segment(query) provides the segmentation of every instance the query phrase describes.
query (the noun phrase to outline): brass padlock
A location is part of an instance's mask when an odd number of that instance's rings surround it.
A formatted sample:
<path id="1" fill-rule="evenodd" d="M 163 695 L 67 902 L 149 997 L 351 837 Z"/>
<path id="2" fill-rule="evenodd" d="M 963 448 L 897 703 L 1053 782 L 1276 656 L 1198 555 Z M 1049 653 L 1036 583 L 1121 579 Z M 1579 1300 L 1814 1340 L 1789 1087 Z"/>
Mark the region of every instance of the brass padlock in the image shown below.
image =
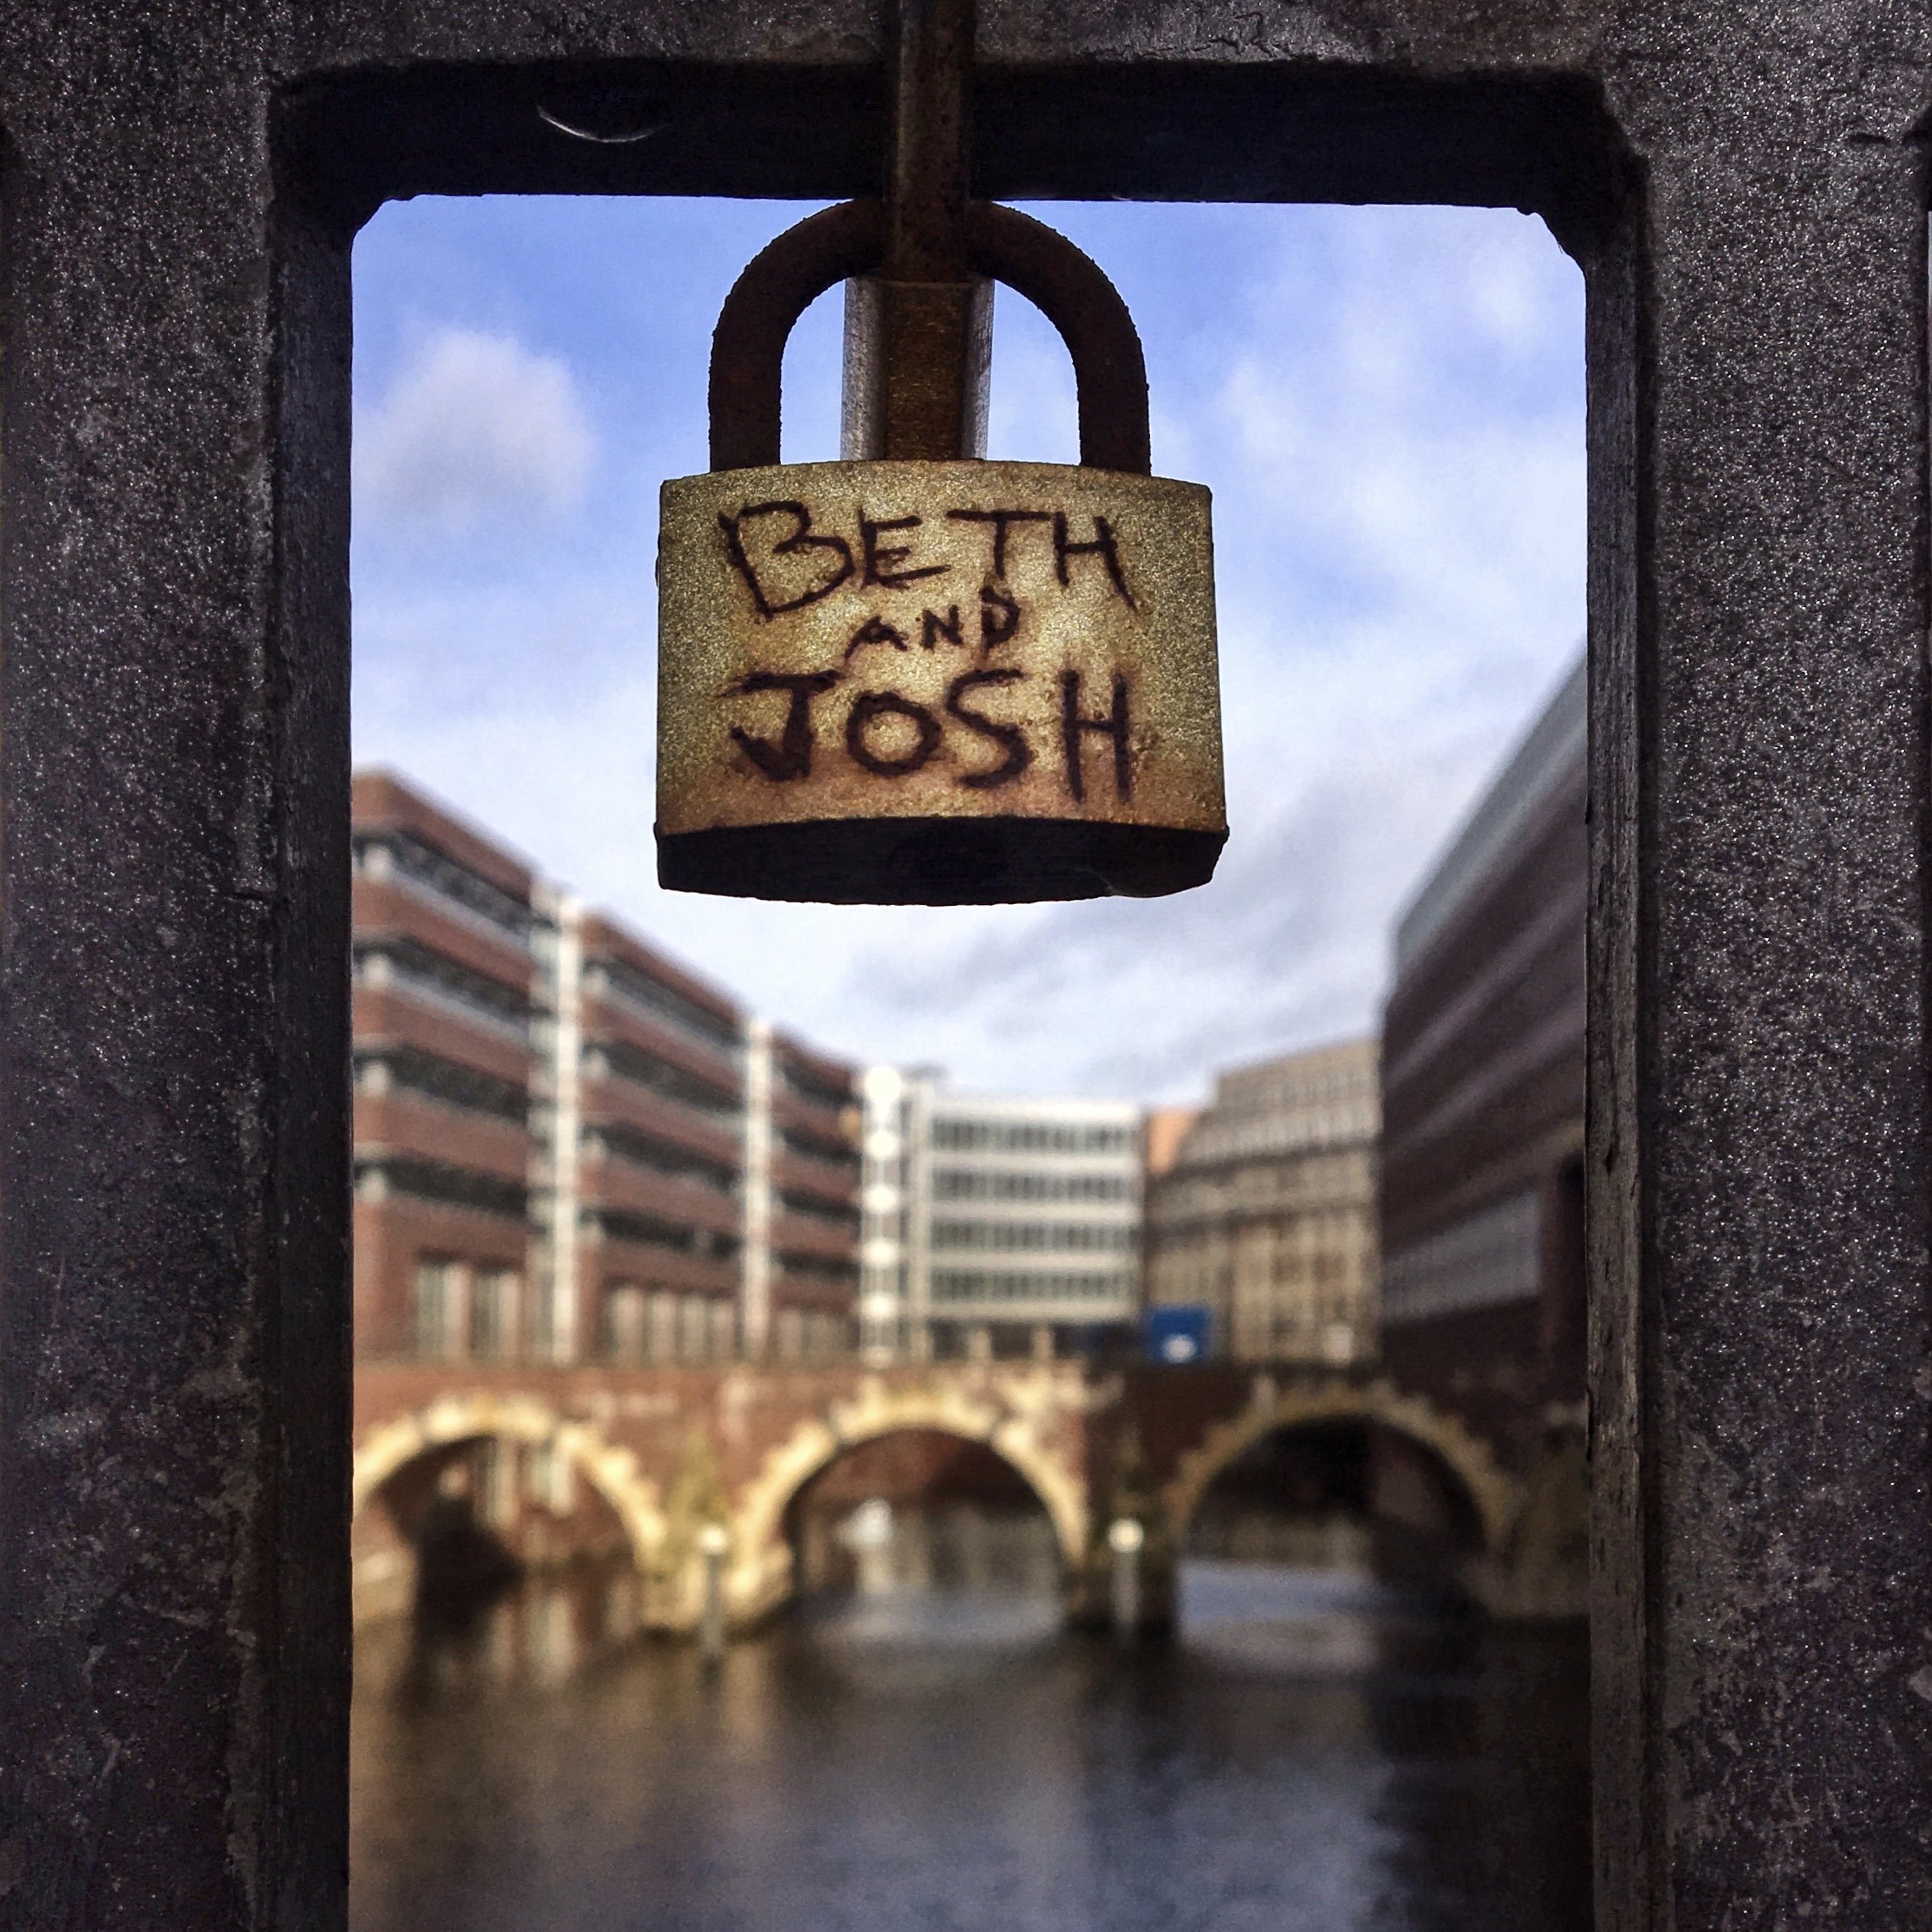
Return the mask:
<path id="1" fill-rule="evenodd" d="M 1045 225 L 995 204 L 969 204 L 964 229 L 970 268 L 1033 299 L 1068 341 L 1079 387 L 1082 463 L 1078 466 L 973 460 L 778 463 L 779 367 L 792 322 L 824 288 L 876 267 L 884 246 L 882 205 L 856 201 L 811 217 L 748 268 L 720 317 L 712 368 L 712 471 L 663 486 L 660 555 L 658 878 L 666 887 L 784 900 L 950 904 L 1169 893 L 1206 882 L 1226 840 L 1208 490 L 1148 474 L 1146 376 L 1137 335 L 1118 295 L 1094 263 Z"/>

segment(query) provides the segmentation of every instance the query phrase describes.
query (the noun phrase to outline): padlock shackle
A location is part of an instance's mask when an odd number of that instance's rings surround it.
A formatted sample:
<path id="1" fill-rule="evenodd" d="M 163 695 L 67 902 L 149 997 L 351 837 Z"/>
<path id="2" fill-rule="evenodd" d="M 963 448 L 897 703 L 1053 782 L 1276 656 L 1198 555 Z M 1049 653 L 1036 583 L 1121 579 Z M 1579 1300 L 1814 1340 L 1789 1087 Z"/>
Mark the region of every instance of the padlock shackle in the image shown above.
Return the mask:
<path id="1" fill-rule="evenodd" d="M 1142 345 L 1128 306 L 1102 269 L 1069 239 L 1045 224 L 999 203 L 976 201 L 967 204 L 966 232 L 969 259 L 974 270 L 1010 287 L 1038 308 L 1060 334 L 1070 355 L 1076 380 L 1080 460 L 1084 467 L 1144 475 L 1151 473 L 1148 386 Z"/>
<path id="2" fill-rule="evenodd" d="M 784 348 L 797 318 L 820 295 L 848 278 L 869 273 L 879 265 L 886 243 L 886 218 L 882 202 L 863 198 L 836 205 L 807 218 L 777 236 L 746 266 L 723 303 L 714 332 L 709 374 L 710 467 L 712 471 L 777 464 L 780 457 L 782 364 Z"/>
<path id="3" fill-rule="evenodd" d="M 724 303 L 714 334 L 710 375 L 710 467 L 713 471 L 779 463 L 784 349 L 798 316 L 819 296 L 844 280 L 876 272 L 884 257 L 888 234 L 884 204 L 863 198 L 836 206 L 808 218 L 776 238 L 743 271 Z M 1062 337 L 1074 364 L 1082 466 L 1146 475 L 1152 471 L 1144 354 L 1129 309 L 1102 270 L 1070 241 L 1046 224 L 998 203 L 974 201 L 967 203 L 964 229 L 970 270 L 1006 285 L 1037 306 Z"/>

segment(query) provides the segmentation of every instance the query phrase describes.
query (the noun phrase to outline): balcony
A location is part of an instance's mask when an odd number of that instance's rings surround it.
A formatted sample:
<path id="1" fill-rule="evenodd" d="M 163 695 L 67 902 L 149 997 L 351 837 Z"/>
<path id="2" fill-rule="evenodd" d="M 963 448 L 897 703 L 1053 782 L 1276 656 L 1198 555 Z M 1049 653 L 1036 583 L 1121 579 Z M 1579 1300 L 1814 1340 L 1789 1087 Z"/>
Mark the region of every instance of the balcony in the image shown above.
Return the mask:
<path id="1" fill-rule="evenodd" d="M 736 1238 L 740 1231 L 740 1209 L 736 1200 L 693 1181 L 657 1174 L 632 1162 L 608 1157 L 586 1158 L 579 1169 L 579 1192 L 586 1207 L 608 1207 Z"/>
<path id="2" fill-rule="evenodd" d="M 744 1048 L 742 1026 L 734 1012 L 712 1010 L 625 958 L 596 950 L 592 935 L 587 934 L 584 979 L 586 992 L 612 1000 L 660 1029 L 668 1030 L 707 1053 L 720 1054 L 736 1064 Z"/>
<path id="3" fill-rule="evenodd" d="M 581 1113 L 586 1128 L 611 1124 L 628 1126 L 651 1138 L 690 1148 L 694 1154 L 736 1172 L 742 1168 L 744 1150 L 737 1128 L 637 1083 L 610 1075 L 586 1072 L 582 1082 Z"/>
<path id="4" fill-rule="evenodd" d="M 476 972 L 412 939 L 396 936 L 380 938 L 358 935 L 354 946 L 353 983 L 357 988 L 395 992 L 429 1009 L 508 1040 L 530 1043 L 532 1012 L 528 995 L 503 982 Z"/>
<path id="5" fill-rule="evenodd" d="M 582 1027 L 586 1042 L 611 1042 L 659 1061 L 718 1094 L 722 1103 L 739 1105 L 742 1091 L 742 1073 L 738 1061 L 723 1048 L 673 1025 L 662 1017 L 605 988 L 594 989 L 586 984 L 583 1002 Z"/>
<path id="6" fill-rule="evenodd" d="M 780 1192 L 799 1192 L 836 1204 L 857 1208 L 861 1173 L 856 1157 L 850 1165 L 811 1158 L 782 1144 L 773 1148 L 771 1164 L 772 1184 Z"/>
<path id="7" fill-rule="evenodd" d="M 354 1112 L 355 1142 L 358 1155 L 369 1159 L 404 1154 L 523 1183 L 527 1172 L 532 1144 L 526 1128 L 484 1114 L 452 1108 L 403 1090 L 383 1094 L 357 1094 Z"/>
<path id="8" fill-rule="evenodd" d="M 408 1044 L 439 1058 L 466 1064 L 520 1086 L 528 1087 L 535 1058 L 529 1043 L 484 1021 L 475 1019 L 452 1001 L 423 999 L 410 988 L 394 982 L 381 987 L 359 984 L 353 993 L 353 1030 L 358 1045 Z"/>
<path id="9" fill-rule="evenodd" d="M 605 1282 L 621 1280 L 646 1288 L 731 1297 L 739 1292 L 740 1274 L 736 1259 L 694 1256 L 655 1244 L 604 1233 L 587 1239 L 584 1252 L 587 1263 Z"/>
<path id="10" fill-rule="evenodd" d="M 399 876 L 384 880 L 358 876 L 352 884 L 352 927 L 357 940 L 394 937 L 410 940 L 479 975 L 508 986 L 527 1000 L 534 980 L 534 964 L 530 951 L 467 909 L 440 899 L 430 890 Z"/>
<path id="11" fill-rule="evenodd" d="M 816 1140 L 842 1146 L 855 1145 L 846 1130 L 846 1117 L 850 1108 L 832 1108 L 802 1098 L 774 1080 L 772 1094 L 772 1114 L 775 1124 L 782 1128 L 789 1128 Z"/>
<path id="12" fill-rule="evenodd" d="M 782 1256 L 806 1256 L 840 1263 L 856 1263 L 858 1244 L 856 1221 L 844 1228 L 817 1218 L 788 1213 L 780 1208 L 772 1215 L 769 1238 L 771 1247 Z"/>

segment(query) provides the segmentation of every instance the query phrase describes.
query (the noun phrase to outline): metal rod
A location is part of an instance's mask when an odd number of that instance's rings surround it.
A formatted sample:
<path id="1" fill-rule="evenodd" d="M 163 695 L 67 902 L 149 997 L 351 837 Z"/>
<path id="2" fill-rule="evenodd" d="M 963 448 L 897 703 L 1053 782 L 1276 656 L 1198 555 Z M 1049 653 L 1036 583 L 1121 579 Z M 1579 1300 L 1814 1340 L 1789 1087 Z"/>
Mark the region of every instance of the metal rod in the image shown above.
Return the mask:
<path id="1" fill-rule="evenodd" d="M 848 284 L 843 454 L 855 459 L 949 460 L 983 454 L 991 344 L 992 285 L 970 271 L 967 238 L 971 70 L 975 24 L 973 0 L 899 0 L 890 49 L 887 148 L 884 163 L 886 245 L 878 275 Z"/>
<path id="2" fill-rule="evenodd" d="M 891 56 L 892 97 L 885 178 L 888 217 L 887 251 L 881 273 L 889 280 L 919 283 L 955 282 L 966 279 L 964 208 L 970 188 L 970 82 L 975 31 L 974 0 L 898 0 Z"/>
<path id="3" fill-rule="evenodd" d="M 1121 1518 L 1110 1525 L 1107 1540 L 1112 1555 L 1112 1619 L 1116 1638 L 1122 1642 L 1132 1642 L 1138 1636 L 1141 1620 L 1141 1562 L 1145 1535 L 1142 1523 L 1131 1518 Z"/>
<path id="4" fill-rule="evenodd" d="M 700 1657 L 706 1667 L 715 1667 L 722 1660 L 726 1635 L 723 1584 L 724 1565 L 730 1542 L 729 1534 L 721 1524 L 707 1524 L 699 1532 L 698 1543 L 704 1563 L 704 1595 L 700 1632 Z"/>

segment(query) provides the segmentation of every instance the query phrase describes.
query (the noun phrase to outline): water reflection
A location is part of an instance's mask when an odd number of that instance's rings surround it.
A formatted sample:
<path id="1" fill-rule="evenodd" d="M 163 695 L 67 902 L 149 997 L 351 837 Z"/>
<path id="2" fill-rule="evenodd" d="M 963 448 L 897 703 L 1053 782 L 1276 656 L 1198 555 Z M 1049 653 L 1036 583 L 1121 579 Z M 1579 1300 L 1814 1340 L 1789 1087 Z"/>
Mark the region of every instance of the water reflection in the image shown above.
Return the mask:
<path id="1" fill-rule="evenodd" d="M 353 1820 L 355 1932 L 647 1928 L 656 1932 L 836 1932 L 846 1927 L 1040 1932 L 1341 1932 L 1341 1928 L 1567 1932 L 1588 1925 L 1581 1634 L 1490 1630 L 1351 1573 L 1196 1562 L 1183 1578 L 1184 1638 L 1170 1649 L 1132 1652 L 1060 1630 L 1055 1551 L 1042 1517 L 949 1509 L 842 1526 L 849 1574 L 706 1674 L 691 1648 L 634 1639 L 627 1579 L 596 1571 L 529 1583 L 460 1628 L 375 1630 L 358 1647 Z"/>

